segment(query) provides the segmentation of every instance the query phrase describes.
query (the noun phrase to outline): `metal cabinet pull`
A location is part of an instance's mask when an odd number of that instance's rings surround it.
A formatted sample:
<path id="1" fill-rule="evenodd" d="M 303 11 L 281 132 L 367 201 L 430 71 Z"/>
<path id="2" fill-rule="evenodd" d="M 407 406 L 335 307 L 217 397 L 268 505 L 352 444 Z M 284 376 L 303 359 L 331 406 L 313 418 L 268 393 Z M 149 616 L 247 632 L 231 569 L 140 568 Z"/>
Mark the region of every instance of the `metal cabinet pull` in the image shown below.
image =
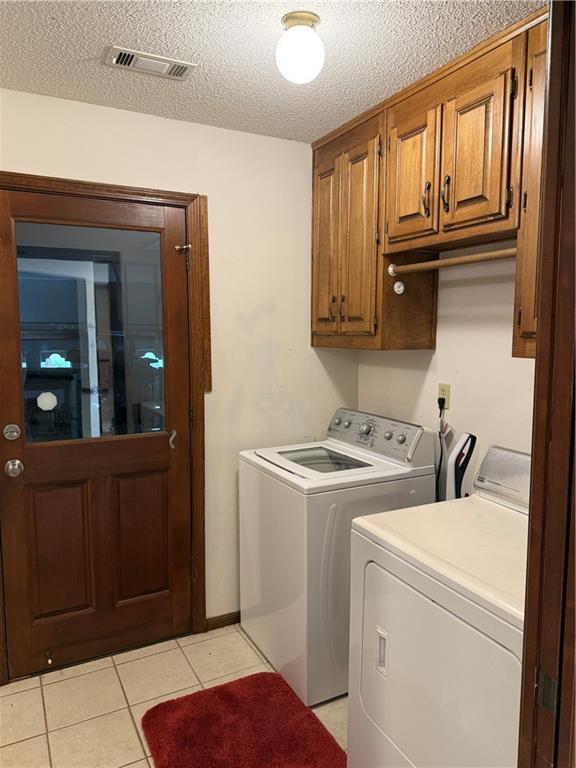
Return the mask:
<path id="1" fill-rule="evenodd" d="M 451 179 L 449 175 L 446 175 L 443 184 L 441 192 L 441 198 L 444 212 L 448 213 L 450 209 L 447 195 L 448 193 L 448 189 Z"/>
<path id="2" fill-rule="evenodd" d="M 337 300 L 335 295 L 333 295 L 330 302 L 329 309 L 329 317 L 331 322 L 336 322 L 337 318 L 334 309 L 335 311 L 335 305 Z"/>
<path id="3" fill-rule="evenodd" d="M 425 218 L 430 216 L 430 198 L 431 182 L 427 181 L 425 184 L 424 189 L 422 196 L 422 204 Z"/>
<path id="4" fill-rule="evenodd" d="M 344 295 L 341 296 L 341 297 L 339 309 L 339 313 L 341 322 L 345 322 L 346 318 L 344 308 L 344 306 L 346 299 Z"/>

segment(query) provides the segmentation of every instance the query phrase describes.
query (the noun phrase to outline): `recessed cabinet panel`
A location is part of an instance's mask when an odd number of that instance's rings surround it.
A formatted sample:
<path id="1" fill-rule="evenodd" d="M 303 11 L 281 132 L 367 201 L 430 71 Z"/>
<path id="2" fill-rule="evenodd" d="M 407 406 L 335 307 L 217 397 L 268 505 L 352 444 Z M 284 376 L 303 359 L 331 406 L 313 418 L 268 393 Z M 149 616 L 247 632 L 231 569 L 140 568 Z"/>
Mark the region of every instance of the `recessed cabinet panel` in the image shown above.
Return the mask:
<path id="1" fill-rule="evenodd" d="M 470 225 L 508 216 L 507 192 L 510 139 L 510 112 L 512 71 L 508 71 L 480 86 L 447 102 L 445 106 L 444 123 L 443 157 L 441 179 L 441 225 L 445 229 Z"/>
<path id="2" fill-rule="evenodd" d="M 340 319 L 342 332 L 353 334 L 373 334 L 375 329 L 378 197 L 378 140 L 376 136 L 366 144 L 344 154 L 342 158 L 341 261 Z"/>
<path id="3" fill-rule="evenodd" d="M 388 217 L 387 236 L 391 242 L 437 232 L 438 225 L 437 196 L 440 125 L 440 106 L 402 121 L 389 129 L 388 176 Z"/>
<path id="4" fill-rule="evenodd" d="M 338 250 L 340 185 L 339 170 L 340 164 L 338 158 L 334 158 L 333 162 L 316 170 L 314 178 L 313 233 L 313 275 L 312 324 L 314 333 L 333 333 L 337 331 L 338 317 Z"/>
<path id="5" fill-rule="evenodd" d="M 521 221 L 518 236 L 513 355 L 521 357 L 535 357 L 537 323 L 537 298 L 540 266 L 539 261 L 540 209 L 546 69 L 547 24 L 543 23 L 530 31 L 528 47 L 528 67 L 525 116 L 525 132 L 523 158 L 523 176 Z"/>
<path id="6" fill-rule="evenodd" d="M 29 550 L 32 560 L 29 589 L 32 596 L 32 621 L 50 617 L 57 617 L 88 609 L 93 605 L 93 566 L 91 561 L 92 539 L 90 512 L 89 485 L 84 483 L 44 488 L 33 488 L 28 489 L 29 527 Z"/>

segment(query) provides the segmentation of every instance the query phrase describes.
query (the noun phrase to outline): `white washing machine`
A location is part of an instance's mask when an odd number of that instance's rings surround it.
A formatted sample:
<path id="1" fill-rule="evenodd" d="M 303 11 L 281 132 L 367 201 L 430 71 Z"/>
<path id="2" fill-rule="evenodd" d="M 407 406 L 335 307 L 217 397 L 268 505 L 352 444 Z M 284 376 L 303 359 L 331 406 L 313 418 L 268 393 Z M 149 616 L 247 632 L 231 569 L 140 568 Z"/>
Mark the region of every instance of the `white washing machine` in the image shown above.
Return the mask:
<path id="1" fill-rule="evenodd" d="M 305 703 L 311 705 L 346 693 L 348 683 L 348 664 L 351 524 L 354 517 L 430 502 L 434 499 L 435 480 L 433 434 L 420 426 L 340 408 L 328 425 L 326 441 L 241 452 L 239 465 L 240 515 L 241 626 Z"/>
<path id="2" fill-rule="evenodd" d="M 348 768 L 513 768 L 517 762 L 530 467 L 530 456 L 494 446 L 487 452 L 474 483 L 476 493 L 466 498 L 361 518 L 353 522 L 352 547 L 349 726 L 348 739 Z"/>

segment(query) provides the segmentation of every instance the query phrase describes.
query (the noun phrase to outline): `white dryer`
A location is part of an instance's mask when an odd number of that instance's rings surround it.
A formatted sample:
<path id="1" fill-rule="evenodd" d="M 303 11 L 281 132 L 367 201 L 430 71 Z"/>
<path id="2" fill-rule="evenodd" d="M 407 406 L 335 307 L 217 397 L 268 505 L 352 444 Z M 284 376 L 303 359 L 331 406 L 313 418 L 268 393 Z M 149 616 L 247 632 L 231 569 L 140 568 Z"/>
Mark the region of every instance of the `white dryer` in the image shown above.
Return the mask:
<path id="1" fill-rule="evenodd" d="M 530 465 L 529 455 L 495 447 L 488 450 L 474 482 L 475 492 L 471 497 L 356 519 L 353 523 L 352 546 L 350 675 L 348 753 L 348 768 L 511 768 L 516 767 L 520 696 Z"/>
<path id="2" fill-rule="evenodd" d="M 348 682 L 348 663 L 351 523 L 354 517 L 433 501 L 435 484 L 433 434 L 420 426 L 340 408 L 329 423 L 326 441 L 241 452 L 239 470 L 240 494 L 240 538 L 241 626 L 306 704 L 311 705 L 346 693 Z"/>

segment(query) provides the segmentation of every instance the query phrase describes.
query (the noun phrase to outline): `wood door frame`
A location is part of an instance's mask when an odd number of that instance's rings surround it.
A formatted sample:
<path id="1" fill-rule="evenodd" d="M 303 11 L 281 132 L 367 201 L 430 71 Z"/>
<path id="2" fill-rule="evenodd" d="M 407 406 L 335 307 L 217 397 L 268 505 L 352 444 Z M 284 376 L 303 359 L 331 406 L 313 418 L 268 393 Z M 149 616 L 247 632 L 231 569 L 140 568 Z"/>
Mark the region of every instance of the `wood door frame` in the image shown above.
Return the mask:
<path id="1" fill-rule="evenodd" d="M 191 572 L 192 632 L 199 633 L 206 631 L 205 558 L 205 444 L 204 395 L 212 389 L 208 238 L 207 197 L 202 195 L 132 187 L 0 171 L 0 190 L 36 192 L 113 201 L 133 202 L 143 204 L 170 206 L 185 209 L 186 241 L 192 247 L 182 252 L 182 258 L 188 258 L 188 331 L 190 368 L 191 514 Z M 0 685 L 8 682 L 8 664 L 4 604 L 3 576 L 0 551 Z"/>
<path id="2" fill-rule="evenodd" d="M 539 292 L 529 537 L 518 767 L 523 768 L 568 767 L 573 759 L 574 665 L 574 587 L 573 583 L 574 491 L 574 269 L 574 7 L 572 3 L 552 2 L 550 10 L 542 188 L 539 256 L 541 260 Z"/>

